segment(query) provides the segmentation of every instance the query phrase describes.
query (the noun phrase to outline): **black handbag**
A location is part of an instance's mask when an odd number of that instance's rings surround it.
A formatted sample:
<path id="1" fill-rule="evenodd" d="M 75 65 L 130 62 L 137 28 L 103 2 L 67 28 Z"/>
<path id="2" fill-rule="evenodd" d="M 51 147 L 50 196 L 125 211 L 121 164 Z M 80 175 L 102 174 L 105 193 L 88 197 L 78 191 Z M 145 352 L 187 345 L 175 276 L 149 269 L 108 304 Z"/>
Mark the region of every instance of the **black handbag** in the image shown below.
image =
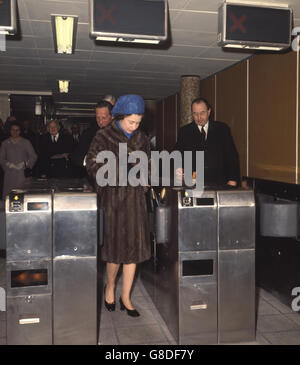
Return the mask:
<path id="1" fill-rule="evenodd" d="M 33 175 L 33 170 L 25 164 L 27 163 L 25 162 L 24 176 L 27 178 L 28 177 L 32 177 Z"/>
<path id="2" fill-rule="evenodd" d="M 33 172 L 32 169 L 31 169 L 27 167 L 27 168 L 24 169 L 24 174 L 26 178 L 28 177 L 32 177 Z"/>

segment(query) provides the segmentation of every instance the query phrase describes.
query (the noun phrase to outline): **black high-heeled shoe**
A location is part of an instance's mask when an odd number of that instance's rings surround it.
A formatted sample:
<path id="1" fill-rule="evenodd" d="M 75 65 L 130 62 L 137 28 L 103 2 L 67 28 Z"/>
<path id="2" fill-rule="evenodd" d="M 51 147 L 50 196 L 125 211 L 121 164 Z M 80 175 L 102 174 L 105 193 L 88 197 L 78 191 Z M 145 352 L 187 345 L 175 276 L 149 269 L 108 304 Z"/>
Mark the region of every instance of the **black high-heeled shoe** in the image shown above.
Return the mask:
<path id="1" fill-rule="evenodd" d="M 105 298 L 106 288 L 106 284 L 104 287 L 104 303 L 107 310 L 111 312 L 114 311 L 115 311 L 116 304 L 115 301 L 111 303 L 108 303 Z"/>
<path id="2" fill-rule="evenodd" d="M 123 302 L 121 297 L 119 298 L 120 306 L 120 310 L 122 311 L 126 309 L 128 315 L 132 317 L 136 317 L 140 316 L 139 312 L 135 309 L 131 310 L 125 307 L 124 303 Z"/>

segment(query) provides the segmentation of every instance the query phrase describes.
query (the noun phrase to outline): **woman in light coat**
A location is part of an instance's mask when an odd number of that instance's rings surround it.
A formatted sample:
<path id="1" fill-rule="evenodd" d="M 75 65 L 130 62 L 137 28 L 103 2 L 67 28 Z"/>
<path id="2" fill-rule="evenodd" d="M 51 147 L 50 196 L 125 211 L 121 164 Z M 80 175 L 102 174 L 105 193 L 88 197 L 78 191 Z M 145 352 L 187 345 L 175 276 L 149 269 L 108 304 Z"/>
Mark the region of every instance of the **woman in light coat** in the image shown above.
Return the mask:
<path id="1" fill-rule="evenodd" d="M 24 184 L 26 180 L 24 173 L 25 167 L 32 168 L 37 160 L 37 156 L 29 140 L 26 139 L 20 136 L 21 130 L 20 125 L 16 122 L 12 122 L 10 126 L 10 133 L 11 137 L 3 141 L 1 145 L 0 152 L 0 163 L 4 171 L 3 199 L 9 194 L 12 189 L 20 189 L 24 188 Z"/>

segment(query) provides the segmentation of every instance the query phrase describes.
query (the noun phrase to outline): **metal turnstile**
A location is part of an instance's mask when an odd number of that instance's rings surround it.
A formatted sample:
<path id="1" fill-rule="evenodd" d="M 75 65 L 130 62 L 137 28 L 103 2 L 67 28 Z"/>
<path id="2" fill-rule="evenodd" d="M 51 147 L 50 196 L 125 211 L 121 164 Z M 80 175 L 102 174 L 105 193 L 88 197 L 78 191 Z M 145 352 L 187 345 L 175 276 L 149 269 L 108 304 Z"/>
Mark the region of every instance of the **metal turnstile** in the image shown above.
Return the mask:
<path id="1" fill-rule="evenodd" d="M 97 301 L 96 297 L 97 287 L 97 194 L 81 192 L 44 190 L 40 191 L 13 192 L 6 198 L 6 236 L 7 254 L 6 258 L 7 284 L 7 344 L 97 344 Z"/>
<path id="2" fill-rule="evenodd" d="M 220 343 L 237 342 L 246 342 L 255 340 L 255 203 L 253 191 L 235 190 L 230 191 L 217 191 L 218 203 L 218 338 Z"/>
<path id="3" fill-rule="evenodd" d="M 96 314 L 97 310 L 97 262 L 96 258 L 97 252 L 97 201 L 96 194 L 90 193 L 55 193 L 53 201 L 54 246 L 53 253 L 53 322 L 54 344 L 96 344 L 97 324 Z"/>
<path id="4" fill-rule="evenodd" d="M 174 337 L 179 344 L 209 344 L 250 341 L 255 339 L 255 274 L 254 270 L 255 214 L 254 196 L 252 191 L 233 190 L 199 192 L 195 190 L 168 188 L 164 204 L 156 210 L 156 235 L 159 244 L 154 247 L 154 257 L 142 267 L 142 277 L 143 283 Z"/>

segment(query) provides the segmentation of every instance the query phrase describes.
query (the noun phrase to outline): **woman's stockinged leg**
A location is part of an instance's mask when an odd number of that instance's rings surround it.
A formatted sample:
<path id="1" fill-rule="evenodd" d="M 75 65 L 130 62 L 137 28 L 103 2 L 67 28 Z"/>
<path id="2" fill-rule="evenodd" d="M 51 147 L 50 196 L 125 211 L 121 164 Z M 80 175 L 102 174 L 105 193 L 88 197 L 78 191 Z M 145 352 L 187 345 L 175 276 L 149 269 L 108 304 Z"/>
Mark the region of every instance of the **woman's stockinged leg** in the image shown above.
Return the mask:
<path id="1" fill-rule="evenodd" d="M 124 304 L 127 309 L 132 310 L 135 308 L 131 305 L 130 294 L 135 274 L 136 266 L 135 262 L 131 264 L 123 264 L 123 280 L 122 295 L 122 299 Z"/>
<path id="2" fill-rule="evenodd" d="M 115 288 L 115 281 L 120 265 L 121 264 L 118 264 L 107 262 L 106 266 L 107 276 L 107 281 L 105 297 L 106 297 L 106 301 L 109 303 L 113 303 L 115 300 L 114 294 Z"/>

